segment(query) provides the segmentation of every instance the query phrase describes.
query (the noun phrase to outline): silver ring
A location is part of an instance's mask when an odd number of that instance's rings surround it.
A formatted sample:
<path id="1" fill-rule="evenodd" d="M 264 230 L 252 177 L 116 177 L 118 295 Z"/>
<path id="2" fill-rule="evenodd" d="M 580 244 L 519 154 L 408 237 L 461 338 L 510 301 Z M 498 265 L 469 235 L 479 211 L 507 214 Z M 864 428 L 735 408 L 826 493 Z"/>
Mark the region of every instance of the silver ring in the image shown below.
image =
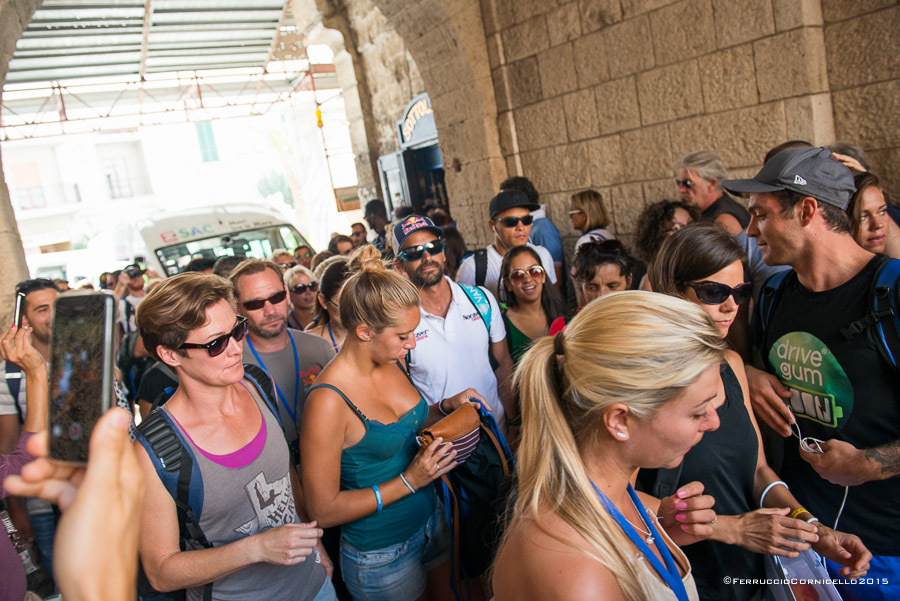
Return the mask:
<path id="1" fill-rule="evenodd" d="M 712 526 L 717 524 L 717 515 L 712 521 L 707 524 Z"/>

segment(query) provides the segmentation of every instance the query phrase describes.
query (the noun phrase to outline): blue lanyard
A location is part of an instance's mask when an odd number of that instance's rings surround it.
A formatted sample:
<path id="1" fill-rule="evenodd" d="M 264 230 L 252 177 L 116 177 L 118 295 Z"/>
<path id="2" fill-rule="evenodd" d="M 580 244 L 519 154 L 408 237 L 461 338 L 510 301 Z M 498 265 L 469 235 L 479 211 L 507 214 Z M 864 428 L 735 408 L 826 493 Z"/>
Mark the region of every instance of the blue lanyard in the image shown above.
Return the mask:
<path id="1" fill-rule="evenodd" d="M 295 398 L 293 410 L 288 404 L 276 381 L 255 349 L 248 335 L 246 338 L 247 343 L 254 356 L 262 369 L 272 377 L 276 392 L 288 414 L 296 425 L 297 417 L 297 409 L 299 402 L 300 385 L 299 366 L 299 360 L 295 342 L 289 330 L 288 333 L 292 346 L 295 366 Z"/>
<path id="2" fill-rule="evenodd" d="M 638 548 L 673 592 L 679 601 L 688 601 L 687 593 L 679 570 L 672 556 L 656 528 L 654 524 L 654 520 L 649 518 L 648 513 L 629 482 L 628 492 L 642 518 L 648 516 L 644 521 L 654 538 L 658 541 L 656 545 L 665 563 L 665 568 L 644 540 L 616 507 L 598 488 L 592 481 L 590 481 L 596 493 L 607 510 L 613 517 L 629 538 Z"/>
<path id="3" fill-rule="evenodd" d="M 294 310 L 290 310 L 288 315 L 288 319 L 291 320 L 296 328 L 297 329 L 302 331 L 303 329 L 299 323 L 293 311 Z"/>
<path id="4" fill-rule="evenodd" d="M 329 321 L 328 325 L 328 329 L 331 339 L 333 347 L 336 353 L 340 350 L 334 338 L 331 326 Z"/>

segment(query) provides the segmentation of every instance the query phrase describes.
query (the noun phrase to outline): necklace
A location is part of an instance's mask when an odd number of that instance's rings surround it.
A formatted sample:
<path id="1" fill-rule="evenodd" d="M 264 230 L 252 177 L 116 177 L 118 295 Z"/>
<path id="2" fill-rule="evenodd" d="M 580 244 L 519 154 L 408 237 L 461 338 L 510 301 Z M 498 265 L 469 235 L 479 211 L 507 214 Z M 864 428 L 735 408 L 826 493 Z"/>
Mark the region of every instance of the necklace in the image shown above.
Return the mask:
<path id="1" fill-rule="evenodd" d="M 625 519 L 630 524 L 644 536 L 645 540 L 648 545 L 653 545 L 655 541 L 655 538 L 651 532 L 640 527 L 635 524 L 626 518 Z M 641 513 L 638 509 L 633 500 L 631 502 L 639 516 L 642 517 L 643 522 L 643 517 Z"/>

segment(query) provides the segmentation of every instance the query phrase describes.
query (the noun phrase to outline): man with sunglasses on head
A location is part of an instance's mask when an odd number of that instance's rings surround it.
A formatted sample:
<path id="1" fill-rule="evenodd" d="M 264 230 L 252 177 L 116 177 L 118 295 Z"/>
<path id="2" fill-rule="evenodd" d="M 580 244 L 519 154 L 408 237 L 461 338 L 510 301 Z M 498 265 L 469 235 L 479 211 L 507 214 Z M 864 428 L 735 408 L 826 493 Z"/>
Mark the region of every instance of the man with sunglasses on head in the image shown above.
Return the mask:
<path id="1" fill-rule="evenodd" d="M 324 339 L 288 327 L 288 296 L 280 266 L 273 262 L 247 258 L 229 274 L 237 302 L 237 313 L 247 319 L 248 333 L 243 346 L 243 362 L 259 366 L 273 378 L 284 435 L 290 445 L 299 446 L 299 430 L 305 398 L 305 390 L 335 354 L 332 348 Z"/>
<path id="2" fill-rule="evenodd" d="M 509 420 L 518 415 L 510 389 L 513 364 L 505 341 L 506 333 L 499 307 L 493 295 L 481 288 L 455 283 L 445 275 L 445 261 L 442 231 L 427 217 L 412 215 L 394 225 L 392 239 L 396 269 L 406 275 L 419 290 L 421 320 L 414 333 L 416 345 L 408 354 L 409 375 L 430 405 L 472 387 L 485 398 L 497 422 L 503 427 L 505 414 Z M 492 368 L 491 355 L 498 366 Z"/>
<path id="3" fill-rule="evenodd" d="M 724 181 L 723 185 L 731 192 L 748 194 L 751 220 L 747 233 L 757 240 L 766 265 L 789 265 L 793 270 L 772 276 L 760 294 L 755 336 L 764 371 L 747 366 L 751 402 L 757 416 L 784 438 L 784 459 L 780 475 L 809 510 L 797 517 L 833 525 L 838 518 L 841 530 L 857 535 L 873 554 L 866 582 L 848 586 L 836 584 L 844 599 L 900 599 L 900 373 L 884 356 L 878 328 L 880 322 L 888 339 L 896 335 L 895 311 L 875 311 L 877 274 L 893 274 L 884 288 L 890 295 L 897 295 L 896 262 L 861 248 L 851 235 L 846 209 L 855 187 L 852 172 L 824 148 L 792 148 L 772 156 L 753 179 Z M 833 576 L 840 566 L 828 563 Z"/>
<path id="4" fill-rule="evenodd" d="M 722 180 L 726 177 L 726 171 L 719 157 L 711 151 L 705 150 L 687 154 L 676 165 L 676 183 L 680 199 L 695 207 L 701 214 L 701 219 L 716 222 L 734 236 L 745 230 L 750 222 L 750 216 L 746 209 L 724 191 L 721 185 Z"/>
<path id="5" fill-rule="evenodd" d="M 501 264 L 506 251 L 518 246 L 528 245 L 536 250 L 551 283 L 555 285 L 557 280 L 553 257 L 546 248 L 528 243 L 534 218 L 530 212 L 539 209 L 540 205 L 530 200 L 526 194 L 519 190 L 510 189 L 502 191 L 491 199 L 489 207 L 490 220 L 489 225 L 494 235 L 494 242 L 485 249 L 480 249 L 463 259 L 457 274 L 457 282 L 470 285 L 485 286 L 497 298 Z"/>

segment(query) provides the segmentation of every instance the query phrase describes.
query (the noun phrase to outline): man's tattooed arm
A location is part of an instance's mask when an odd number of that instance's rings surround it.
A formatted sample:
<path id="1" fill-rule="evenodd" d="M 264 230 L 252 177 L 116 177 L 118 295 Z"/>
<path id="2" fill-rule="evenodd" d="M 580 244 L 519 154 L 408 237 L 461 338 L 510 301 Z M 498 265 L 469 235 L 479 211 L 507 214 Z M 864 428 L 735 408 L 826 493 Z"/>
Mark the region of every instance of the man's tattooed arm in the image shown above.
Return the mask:
<path id="1" fill-rule="evenodd" d="M 895 476 L 900 475 L 900 439 L 881 446 L 866 450 L 865 455 L 876 475 L 876 479 L 887 479 Z"/>

